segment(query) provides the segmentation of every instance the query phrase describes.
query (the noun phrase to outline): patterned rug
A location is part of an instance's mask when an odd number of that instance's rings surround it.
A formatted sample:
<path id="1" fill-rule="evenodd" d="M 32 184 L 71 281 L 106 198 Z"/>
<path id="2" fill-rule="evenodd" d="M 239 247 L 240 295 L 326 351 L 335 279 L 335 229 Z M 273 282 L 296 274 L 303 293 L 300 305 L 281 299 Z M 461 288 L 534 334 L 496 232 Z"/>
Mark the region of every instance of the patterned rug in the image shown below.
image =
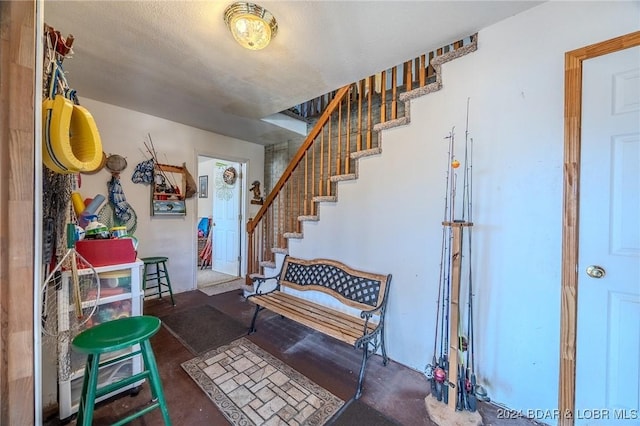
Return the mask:
<path id="1" fill-rule="evenodd" d="M 243 337 L 186 362 L 182 363 L 182 367 L 208 396 L 229 421 L 233 425 L 323 425 L 340 409 L 344 402 L 332 394 Z"/>
<path id="2" fill-rule="evenodd" d="M 210 296 L 219 294 L 235 290 L 239 290 L 244 287 L 245 279 L 243 278 L 236 278 L 233 280 L 214 284 L 203 287 L 198 287 L 198 290 Z"/>

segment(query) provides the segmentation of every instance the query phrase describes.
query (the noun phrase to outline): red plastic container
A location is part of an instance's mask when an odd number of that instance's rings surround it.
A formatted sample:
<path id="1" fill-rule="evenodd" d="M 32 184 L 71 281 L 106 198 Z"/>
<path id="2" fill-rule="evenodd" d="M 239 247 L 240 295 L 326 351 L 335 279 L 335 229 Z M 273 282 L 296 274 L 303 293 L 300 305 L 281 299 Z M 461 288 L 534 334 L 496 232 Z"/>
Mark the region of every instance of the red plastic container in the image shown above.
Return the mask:
<path id="1" fill-rule="evenodd" d="M 93 267 L 135 262 L 136 258 L 136 254 L 131 238 L 124 238 L 122 239 L 106 239 L 82 240 L 76 242 L 76 251 L 90 263 Z"/>

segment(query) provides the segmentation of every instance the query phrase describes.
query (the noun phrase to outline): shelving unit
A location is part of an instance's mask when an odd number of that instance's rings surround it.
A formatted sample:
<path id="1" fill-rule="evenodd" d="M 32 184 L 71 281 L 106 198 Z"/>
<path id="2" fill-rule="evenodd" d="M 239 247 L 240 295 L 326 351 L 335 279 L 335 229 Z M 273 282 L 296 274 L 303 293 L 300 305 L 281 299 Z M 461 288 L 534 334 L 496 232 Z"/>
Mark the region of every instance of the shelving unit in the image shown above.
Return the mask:
<path id="1" fill-rule="evenodd" d="M 152 186 L 151 197 L 151 209 L 152 215 L 186 215 L 185 192 L 186 194 L 185 173 L 185 168 L 183 167 L 161 164 L 155 164 L 154 171 L 154 182 Z"/>
<path id="2" fill-rule="evenodd" d="M 94 267 L 100 278 L 100 296 L 95 312 L 81 329 L 85 329 L 103 322 L 122 317 L 142 315 L 143 297 L 141 278 L 143 262 L 137 259 L 137 262 L 99 267 Z M 82 388 L 86 356 L 71 350 L 71 340 L 83 330 L 70 331 L 68 339 L 61 339 L 58 343 L 58 402 L 60 419 L 66 419 L 78 411 L 78 404 Z M 99 372 L 99 387 L 109 384 L 142 371 L 142 357 L 138 354 L 132 358 L 102 367 Z M 62 285 L 58 292 L 58 323 L 59 333 L 70 330 L 70 316 L 74 314 L 73 296 L 69 294 L 71 276 L 69 272 L 64 272 L 62 276 Z M 125 353 L 139 350 L 139 344 L 126 350 L 112 353 L 109 357 L 104 359 L 101 364 Z M 106 399 L 116 394 L 141 385 L 141 381 L 100 398 L 97 402 Z M 89 269 L 79 269 L 78 274 L 80 280 L 85 279 L 93 272 Z M 82 305 L 83 309 L 93 306 L 92 302 L 83 301 Z"/>

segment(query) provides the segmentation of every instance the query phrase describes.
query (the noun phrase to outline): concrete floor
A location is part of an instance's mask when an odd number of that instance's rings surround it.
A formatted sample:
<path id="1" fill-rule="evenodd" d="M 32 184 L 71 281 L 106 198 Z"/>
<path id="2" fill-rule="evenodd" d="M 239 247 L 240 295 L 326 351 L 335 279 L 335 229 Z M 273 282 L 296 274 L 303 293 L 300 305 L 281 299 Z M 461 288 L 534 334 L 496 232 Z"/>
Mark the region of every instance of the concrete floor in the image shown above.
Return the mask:
<path id="1" fill-rule="evenodd" d="M 264 311 L 258 321 L 257 332 L 248 337 L 254 343 L 343 400 L 348 401 L 354 394 L 362 354 L 350 346 L 284 318 L 262 321 L 270 316 Z M 375 355 L 368 361 L 361 401 L 403 426 L 436 425 L 429 418 L 424 401 L 429 391 L 429 384 L 424 374 L 406 367 L 391 360 L 386 367 L 382 365 L 381 357 Z M 179 364 L 195 357 L 171 334 L 163 326 L 151 341 L 156 356 L 173 425 L 224 425 L 229 423 L 196 384 L 183 370 Z M 176 307 L 172 306 L 167 300 L 147 300 L 144 309 L 145 314 L 162 317 L 178 310 L 186 310 L 198 305 L 209 304 L 240 322 L 249 326 L 253 312 L 253 305 L 245 300 L 239 290 L 210 296 L 196 290 L 175 295 Z M 145 383 L 138 394 L 134 396 L 126 394 L 98 405 L 94 417 L 94 425 L 110 424 L 136 408 L 145 405 L 150 399 L 149 388 Z M 501 419 L 503 410 L 493 404 L 479 403 L 479 409 L 484 425 L 507 425 L 520 426 L 540 424 L 526 419 Z M 130 425 L 162 425 L 162 418 L 159 410 L 155 410 L 134 421 Z M 75 424 L 73 417 L 62 422 L 55 418 L 47 421 L 44 425 Z"/>

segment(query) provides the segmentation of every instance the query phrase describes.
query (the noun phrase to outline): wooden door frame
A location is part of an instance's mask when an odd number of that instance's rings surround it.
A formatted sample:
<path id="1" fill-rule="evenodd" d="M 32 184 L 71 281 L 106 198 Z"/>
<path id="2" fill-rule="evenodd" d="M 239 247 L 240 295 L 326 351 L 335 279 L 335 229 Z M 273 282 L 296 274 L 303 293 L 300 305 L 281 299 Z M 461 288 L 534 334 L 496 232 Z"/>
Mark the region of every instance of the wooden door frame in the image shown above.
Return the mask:
<path id="1" fill-rule="evenodd" d="M 36 47 L 37 0 L 21 1 L 0 1 L 0 80 L 0 250 L 2 254 L 0 258 L 0 424 L 14 425 L 37 424 L 41 415 L 37 414 L 40 389 L 37 376 L 40 366 L 35 364 L 40 350 L 34 344 L 34 318 L 35 282 L 34 275 L 36 251 L 34 244 L 36 235 L 35 231 L 36 191 L 35 186 L 36 166 L 40 164 L 36 146 L 36 116 L 37 74 Z"/>
<path id="2" fill-rule="evenodd" d="M 242 226 L 243 222 L 248 223 L 246 218 L 249 214 L 249 209 L 247 199 L 248 188 L 247 175 L 247 171 L 249 167 L 249 159 L 238 157 L 211 153 L 203 151 L 196 151 L 195 163 L 198 167 L 197 173 L 200 174 L 199 165 L 199 161 L 200 157 L 205 157 L 210 159 L 233 163 L 237 164 L 240 168 L 240 192 L 238 197 L 239 207 L 239 213 L 242 217 L 242 221 L 239 224 L 238 230 L 239 236 L 238 249 L 239 263 L 238 268 L 240 277 L 245 276 L 247 271 L 246 260 L 244 249 L 247 245 L 247 234 L 246 227 Z M 197 289 L 197 271 L 199 268 L 197 264 L 197 258 L 196 256 L 195 263 L 196 274 L 194 288 Z M 198 214 L 196 214 L 194 219 L 195 223 L 195 228 L 197 229 Z M 197 254 L 197 236 L 194 242 L 196 249 Z M 209 186 L 216 184 L 210 181 Z M 213 225 L 209 231 L 213 233 Z M 215 189 L 212 196 L 215 197 Z M 213 258 L 211 261 L 213 266 Z M 198 198 L 198 203 L 201 202 Z"/>
<path id="3" fill-rule="evenodd" d="M 565 113 L 564 124 L 565 128 L 564 141 L 564 178 L 562 251 L 560 345 L 559 388 L 558 401 L 560 426 L 572 426 L 574 422 L 575 402 L 577 314 L 578 300 L 579 205 L 580 183 L 581 119 L 582 115 L 582 74 L 584 61 L 593 58 L 640 45 L 640 31 L 628 34 L 565 53 Z"/>

